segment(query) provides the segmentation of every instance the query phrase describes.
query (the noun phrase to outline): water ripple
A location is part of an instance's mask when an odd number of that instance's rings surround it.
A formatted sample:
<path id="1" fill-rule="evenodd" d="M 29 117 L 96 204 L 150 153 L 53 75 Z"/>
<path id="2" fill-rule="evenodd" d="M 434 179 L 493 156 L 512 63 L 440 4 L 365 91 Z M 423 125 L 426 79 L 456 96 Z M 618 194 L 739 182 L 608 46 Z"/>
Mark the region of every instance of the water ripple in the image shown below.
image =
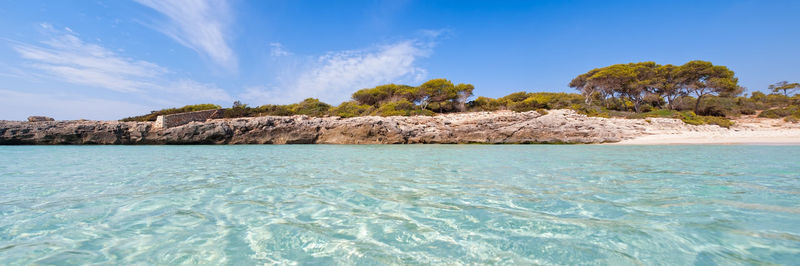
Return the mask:
<path id="1" fill-rule="evenodd" d="M 796 146 L 529 146 L 441 145 L 375 146 L 317 145 L 303 146 L 0 147 L 0 253 L 0 264 L 446 264 L 793 264 L 800 260 L 800 193 L 800 148 Z"/>

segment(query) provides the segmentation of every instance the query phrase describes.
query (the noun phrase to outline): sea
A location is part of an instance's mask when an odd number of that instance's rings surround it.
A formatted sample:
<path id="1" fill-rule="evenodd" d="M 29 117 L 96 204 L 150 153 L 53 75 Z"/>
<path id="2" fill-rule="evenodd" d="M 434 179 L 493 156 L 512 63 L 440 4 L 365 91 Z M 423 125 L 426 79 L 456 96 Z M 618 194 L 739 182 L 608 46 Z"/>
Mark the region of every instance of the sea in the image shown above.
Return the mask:
<path id="1" fill-rule="evenodd" d="M 0 265 L 57 264 L 171 265 L 175 264 L 230 265 L 278 264 L 319 265 L 459 265 L 463 264 L 522 265 L 608 264 L 617 265 L 681 265 L 800 264 L 800 146 L 716 145 L 613 146 L 599 145 L 238 145 L 194 146 L 0 146 Z"/>

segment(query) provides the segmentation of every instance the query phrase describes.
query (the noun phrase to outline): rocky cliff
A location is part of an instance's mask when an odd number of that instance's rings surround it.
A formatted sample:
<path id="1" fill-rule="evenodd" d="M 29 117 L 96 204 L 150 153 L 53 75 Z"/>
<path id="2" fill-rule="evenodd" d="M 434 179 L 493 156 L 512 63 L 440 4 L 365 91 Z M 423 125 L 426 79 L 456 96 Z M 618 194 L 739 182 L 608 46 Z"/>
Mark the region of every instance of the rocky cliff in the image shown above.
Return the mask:
<path id="1" fill-rule="evenodd" d="M 203 122 L 192 122 L 181 126 L 163 129 L 154 127 L 154 122 L 80 121 L 53 121 L 31 122 L 0 121 L 0 144 L 233 144 L 397 144 L 430 143 L 594 143 L 615 142 L 644 134 L 649 130 L 725 130 L 715 126 L 689 126 L 678 120 L 658 118 L 644 120 L 612 119 L 583 116 L 569 110 L 554 110 L 545 115 L 533 111 L 520 113 L 504 111 L 449 114 L 430 117 L 423 116 L 409 117 L 362 117 L 346 118 L 332 117 L 318 118 L 303 116 L 277 117 L 272 116 L 230 119 L 216 119 Z"/>

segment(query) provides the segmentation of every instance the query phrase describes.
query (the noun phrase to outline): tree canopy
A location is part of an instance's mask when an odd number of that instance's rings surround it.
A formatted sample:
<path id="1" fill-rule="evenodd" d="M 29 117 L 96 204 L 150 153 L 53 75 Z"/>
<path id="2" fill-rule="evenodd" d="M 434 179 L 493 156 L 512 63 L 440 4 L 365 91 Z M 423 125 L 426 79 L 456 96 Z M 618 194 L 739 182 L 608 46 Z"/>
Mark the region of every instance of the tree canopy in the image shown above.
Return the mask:
<path id="1" fill-rule="evenodd" d="M 417 86 L 397 84 L 386 84 L 359 90 L 352 94 L 352 100 L 333 106 L 314 98 L 309 98 L 297 103 L 285 105 L 270 104 L 252 107 L 237 100 L 229 109 L 212 104 L 192 105 L 155 111 L 148 115 L 126 118 L 122 121 L 154 121 L 158 115 L 213 109 L 222 109 L 225 118 L 261 116 L 285 116 L 294 115 L 351 117 L 372 115 L 383 116 L 433 115 L 439 113 L 506 110 L 520 112 L 535 111 L 545 116 L 548 109 L 570 109 L 591 116 L 636 118 L 657 117 L 667 117 L 680 119 L 689 124 L 714 124 L 722 126 L 730 126 L 732 122 L 726 118 L 742 115 L 755 115 L 768 118 L 783 118 L 789 121 L 800 122 L 800 95 L 790 96 L 800 90 L 800 84 L 781 81 L 769 86 L 770 94 L 755 91 L 748 97 L 739 96 L 743 92 L 733 71 L 724 66 L 715 65 L 706 61 L 691 61 L 682 65 L 660 64 L 651 61 L 613 65 L 593 69 L 576 77 L 568 84 L 582 93 L 526 92 L 515 92 L 499 98 L 478 97 L 471 101 L 475 87 L 471 84 L 462 83 L 456 84 L 447 79 L 431 79 Z"/>
<path id="2" fill-rule="evenodd" d="M 789 96 L 789 92 L 794 92 L 800 90 L 800 83 L 790 83 L 787 81 L 782 81 L 771 85 L 767 88 L 775 93 L 778 93 L 782 91 L 785 96 Z"/>
<path id="3" fill-rule="evenodd" d="M 738 85 L 738 81 L 733 72 L 724 66 L 718 66 L 706 61 L 694 60 L 680 66 L 668 65 L 660 65 L 653 62 L 645 62 L 622 64 L 618 64 L 591 70 L 574 78 L 568 85 L 580 91 L 585 98 L 585 103 L 590 103 L 596 98 L 608 103 L 607 98 L 620 98 L 631 102 L 636 112 L 641 112 L 640 108 L 649 94 L 667 99 L 669 108 L 673 108 L 675 99 L 684 96 L 692 95 L 698 97 L 693 111 L 698 112 L 702 98 L 708 95 L 716 95 L 735 96 L 744 90 Z"/>
<path id="4" fill-rule="evenodd" d="M 442 113 L 446 112 L 465 111 L 467 101 L 473 94 L 474 86 L 470 84 L 464 84 L 462 83 L 455 85 L 450 81 L 446 79 L 432 79 L 416 87 L 405 85 L 390 84 L 377 86 L 373 88 L 369 88 L 356 91 L 352 96 L 353 100 L 360 104 L 373 106 L 377 108 L 381 105 L 404 100 L 414 104 L 419 105 L 421 109 L 425 109 Z"/>

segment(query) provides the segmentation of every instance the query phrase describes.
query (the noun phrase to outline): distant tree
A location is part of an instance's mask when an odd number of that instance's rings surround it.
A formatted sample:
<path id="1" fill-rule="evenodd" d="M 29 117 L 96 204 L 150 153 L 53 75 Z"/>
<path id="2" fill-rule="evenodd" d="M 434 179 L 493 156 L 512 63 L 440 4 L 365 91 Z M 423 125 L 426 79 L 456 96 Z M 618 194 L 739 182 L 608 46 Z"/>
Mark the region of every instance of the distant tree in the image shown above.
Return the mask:
<path id="1" fill-rule="evenodd" d="M 456 96 L 455 100 L 457 105 L 458 111 L 462 112 L 466 110 L 466 103 L 469 98 L 473 95 L 474 86 L 471 84 L 467 84 L 461 83 L 455 86 Z"/>
<path id="2" fill-rule="evenodd" d="M 790 92 L 794 92 L 800 89 L 800 83 L 790 83 L 787 81 L 782 81 L 771 85 L 769 87 L 770 90 L 775 93 L 780 93 L 778 92 L 783 91 L 783 94 L 788 97 Z"/>
<path id="3" fill-rule="evenodd" d="M 580 91 L 585 98 L 585 104 L 591 104 L 593 99 L 593 95 L 597 92 L 597 88 L 593 84 L 589 83 L 589 78 L 601 70 L 599 69 L 593 69 L 588 72 L 580 75 L 575 78 L 569 83 L 569 87 L 574 88 Z"/>
<path id="4" fill-rule="evenodd" d="M 393 97 L 397 91 L 399 86 L 403 85 L 387 84 L 374 87 L 375 88 L 365 89 L 359 90 L 352 94 L 352 98 L 356 101 L 362 104 L 370 105 L 375 106 L 382 102 L 384 102 Z"/>
<path id="5" fill-rule="evenodd" d="M 684 91 L 680 90 L 680 84 L 681 80 L 679 76 L 679 67 L 669 64 L 657 67 L 657 75 L 654 81 L 654 93 L 663 97 L 667 102 L 668 109 L 674 109 L 674 104 L 676 99 L 685 94 Z"/>
<path id="6" fill-rule="evenodd" d="M 419 86 L 417 90 L 417 94 L 421 100 L 423 109 L 429 107 L 427 106 L 433 104 L 435 108 L 439 109 L 439 112 L 442 112 L 447 102 L 448 102 L 457 98 L 457 93 L 455 87 L 452 82 L 446 79 L 432 79 Z"/>
<path id="7" fill-rule="evenodd" d="M 600 88 L 602 90 L 612 94 L 617 93 L 623 96 L 627 96 L 634 103 L 634 107 L 637 112 L 642 101 L 642 92 L 639 86 L 636 85 L 637 79 L 637 74 L 635 68 L 630 64 L 618 64 L 603 68 L 588 79 L 588 82 L 593 86 Z"/>
<path id="8" fill-rule="evenodd" d="M 711 62 L 696 60 L 688 62 L 680 67 L 679 74 L 681 81 L 681 87 L 688 94 L 693 94 L 697 97 L 694 108 L 694 112 L 697 113 L 701 102 L 704 96 L 717 94 L 728 96 L 741 89 L 738 85 L 738 78 L 734 77 L 734 72 L 723 66 L 714 66 Z"/>
<path id="9" fill-rule="evenodd" d="M 660 81 L 658 68 L 661 67 L 654 62 L 642 62 L 638 63 L 632 63 L 627 65 L 632 68 L 636 76 L 635 80 L 627 88 L 623 87 L 622 93 L 627 96 L 630 101 L 634 104 L 634 108 L 636 112 L 640 112 L 642 103 L 643 103 L 646 95 L 656 92 L 656 86 L 660 85 L 659 82 Z"/>
<path id="10" fill-rule="evenodd" d="M 246 104 L 242 104 L 242 102 L 238 100 L 237 100 L 232 104 L 232 108 L 243 108 L 247 106 Z"/>

